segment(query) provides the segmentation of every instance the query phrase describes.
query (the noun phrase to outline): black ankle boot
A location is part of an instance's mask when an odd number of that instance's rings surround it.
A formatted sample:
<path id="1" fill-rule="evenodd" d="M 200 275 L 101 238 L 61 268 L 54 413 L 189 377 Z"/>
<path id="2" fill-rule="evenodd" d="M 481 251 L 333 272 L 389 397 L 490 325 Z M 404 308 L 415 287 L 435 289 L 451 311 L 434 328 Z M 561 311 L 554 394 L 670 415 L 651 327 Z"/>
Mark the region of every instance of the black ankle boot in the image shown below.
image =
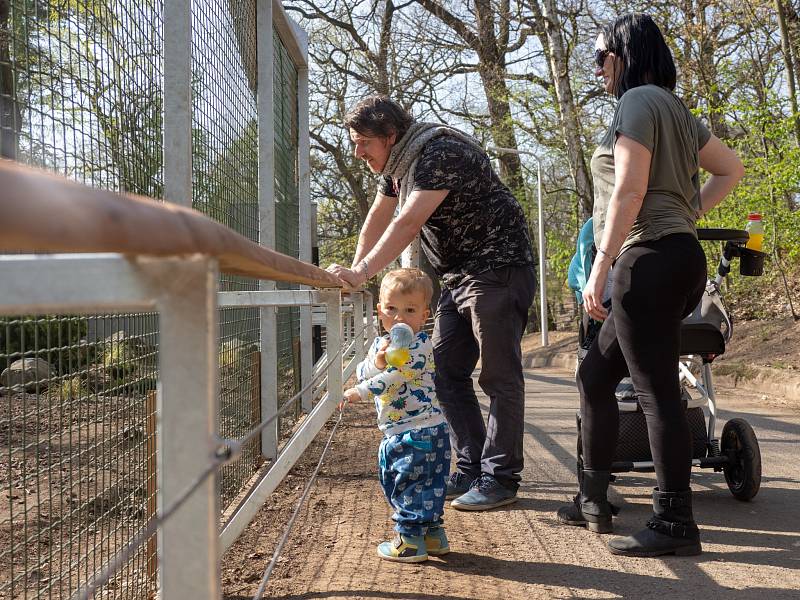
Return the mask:
<path id="1" fill-rule="evenodd" d="M 596 533 L 612 533 L 612 515 L 618 514 L 618 509 L 607 501 L 607 491 L 610 479 L 610 471 L 583 470 L 580 482 L 580 493 L 574 497 L 572 504 L 561 507 L 557 512 L 557 519 L 566 525 L 583 526 Z"/>
<path id="2" fill-rule="evenodd" d="M 647 527 L 631 536 L 612 539 L 608 543 L 610 551 L 615 554 L 638 557 L 652 557 L 670 554 L 681 556 L 699 555 L 702 551 L 699 539 L 699 531 L 693 517 L 691 499 L 691 490 L 680 492 L 661 492 L 656 487 L 653 492 L 653 518 L 647 522 Z"/>

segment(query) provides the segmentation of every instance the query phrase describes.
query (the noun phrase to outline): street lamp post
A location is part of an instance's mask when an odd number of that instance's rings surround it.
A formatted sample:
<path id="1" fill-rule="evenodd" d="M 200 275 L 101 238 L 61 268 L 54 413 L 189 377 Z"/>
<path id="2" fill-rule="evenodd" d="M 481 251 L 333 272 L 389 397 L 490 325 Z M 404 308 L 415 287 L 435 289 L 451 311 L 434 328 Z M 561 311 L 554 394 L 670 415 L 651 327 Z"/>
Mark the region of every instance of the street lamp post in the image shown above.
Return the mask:
<path id="1" fill-rule="evenodd" d="M 515 154 L 520 155 L 524 154 L 530 156 L 536 161 L 537 167 L 537 191 L 539 267 L 540 307 L 541 341 L 542 346 L 545 347 L 549 345 L 548 338 L 548 330 L 546 288 L 545 243 L 545 238 L 543 216 L 542 185 L 541 164 L 540 159 L 534 154 L 528 151 L 510 148 L 498 147 L 487 147 L 488 151 L 498 154 Z M 524 184 L 527 191 L 527 183 Z"/>

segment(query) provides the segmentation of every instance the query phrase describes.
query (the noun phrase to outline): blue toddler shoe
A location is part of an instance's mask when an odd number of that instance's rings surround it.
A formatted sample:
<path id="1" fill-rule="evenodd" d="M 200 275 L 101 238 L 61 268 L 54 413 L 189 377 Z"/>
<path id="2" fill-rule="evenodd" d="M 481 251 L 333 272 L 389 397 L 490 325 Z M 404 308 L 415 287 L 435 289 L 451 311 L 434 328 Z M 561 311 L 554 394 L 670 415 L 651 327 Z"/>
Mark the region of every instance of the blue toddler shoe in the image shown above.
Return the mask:
<path id="1" fill-rule="evenodd" d="M 396 562 L 411 563 L 415 563 L 422 562 L 428 559 L 425 540 L 423 536 L 410 536 L 402 534 L 398 534 L 392 541 L 387 541 L 380 544 L 377 548 L 378 556 L 383 559 Z"/>
<path id="2" fill-rule="evenodd" d="M 434 528 L 430 528 L 424 537 L 425 546 L 429 555 L 434 556 L 439 556 L 444 555 L 450 552 L 449 543 L 445 531 L 443 527 L 438 527 Z"/>

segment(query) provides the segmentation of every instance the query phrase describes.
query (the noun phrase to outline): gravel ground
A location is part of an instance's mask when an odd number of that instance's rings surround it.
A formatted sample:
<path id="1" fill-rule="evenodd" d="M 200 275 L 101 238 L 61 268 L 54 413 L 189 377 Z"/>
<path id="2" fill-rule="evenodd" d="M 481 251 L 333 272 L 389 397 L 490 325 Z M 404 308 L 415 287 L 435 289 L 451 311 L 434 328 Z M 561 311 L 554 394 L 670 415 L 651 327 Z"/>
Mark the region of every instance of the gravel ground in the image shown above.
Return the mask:
<path id="1" fill-rule="evenodd" d="M 761 491 L 750 504 L 732 498 L 721 473 L 694 471 L 695 513 L 701 527 L 704 555 L 688 558 L 638 559 L 613 556 L 605 548 L 606 537 L 578 528 L 560 526 L 553 515 L 557 507 L 570 499 L 575 490 L 574 464 L 576 391 L 571 373 L 557 369 L 526 370 L 527 396 L 524 479 L 517 504 L 486 513 L 464 513 L 447 508 L 445 519 L 453 553 L 420 565 L 402 565 L 378 560 L 374 546 L 392 535 L 388 510 L 377 482 L 376 451 L 380 439 L 371 406 L 364 404 L 350 407 L 321 474 L 267 588 L 267 597 L 284 599 L 317 598 L 410 598 L 431 600 L 509 598 L 644 598 L 651 596 L 712 599 L 797 598 L 800 581 L 800 483 L 796 472 L 800 455 L 800 416 L 795 408 L 764 396 L 718 387 L 720 425 L 729 418 L 744 417 L 754 428 L 760 441 L 764 474 Z M 252 598 L 307 476 L 315 465 L 327 435 L 323 432 L 293 473 L 268 502 L 253 523 L 223 559 L 223 585 L 226 599 Z M 625 535 L 637 530 L 649 516 L 650 489 L 655 485 L 652 474 L 627 474 L 612 485 L 612 500 L 623 508 L 615 523 L 616 532 Z"/>

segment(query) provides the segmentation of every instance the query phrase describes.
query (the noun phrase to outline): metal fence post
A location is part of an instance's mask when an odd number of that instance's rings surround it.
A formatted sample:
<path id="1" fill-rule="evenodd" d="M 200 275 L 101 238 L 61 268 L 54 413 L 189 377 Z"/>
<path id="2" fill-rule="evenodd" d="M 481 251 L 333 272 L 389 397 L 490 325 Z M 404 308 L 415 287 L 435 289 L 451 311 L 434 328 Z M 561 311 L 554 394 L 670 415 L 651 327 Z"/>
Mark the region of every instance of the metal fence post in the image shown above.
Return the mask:
<path id="1" fill-rule="evenodd" d="M 146 401 L 146 455 L 147 475 L 146 492 L 147 496 L 146 507 L 146 517 L 148 522 L 157 516 L 158 506 L 158 448 L 157 444 L 158 428 L 158 407 L 157 394 L 154 390 L 147 394 Z M 158 583 L 158 535 L 154 535 L 147 540 L 146 551 L 146 558 L 148 582 L 153 585 L 153 589 L 157 589 Z"/>
<path id="2" fill-rule="evenodd" d="M 354 328 L 355 350 L 355 359 L 357 363 L 362 361 L 365 356 L 366 325 L 365 314 L 364 291 L 354 294 L 353 301 Z"/>
<path id="3" fill-rule="evenodd" d="M 366 322 L 367 326 L 366 331 L 366 338 L 368 342 L 371 342 L 377 335 L 375 324 L 374 306 L 375 308 L 374 298 L 371 292 L 367 291 L 365 293 L 365 302 Z"/>
<path id="4" fill-rule="evenodd" d="M 342 373 L 343 369 L 343 357 L 341 351 L 343 343 L 342 336 L 342 307 L 340 290 L 327 290 L 320 293 L 326 304 L 326 342 L 327 355 L 330 362 L 327 371 L 327 383 L 329 399 L 333 399 L 338 403 L 343 393 Z"/>
<path id="5" fill-rule="evenodd" d="M 216 302 L 219 276 L 215 261 L 202 257 L 175 262 L 172 273 L 165 273 L 161 283 L 170 282 L 158 303 L 160 318 L 160 378 L 158 398 L 158 469 L 159 511 L 170 505 L 208 466 L 215 452 L 218 412 L 218 311 Z M 218 600 L 220 593 L 219 545 L 219 493 L 216 474 L 210 476 L 163 526 L 158 538 L 160 593 L 162 599 Z"/>
<path id="6" fill-rule="evenodd" d="M 351 340 L 351 323 L 353 315 L 353 306 L 348 301 L 349 306 L 349 310 L 343 307 L 342 318 L 342 326 L 341 333 L 342 331 L 341 347 L 343 348 L 343 354 L 342 358 L 346 361 L 347 356 L 344 352 L 348 347 L 349 343 Z M 344 305 L 344 297 L 342 299 Z"/>
<path id="7" fill-rule="evenodd" d="M 272 0 L 256 0 L 257 60 L 258 168 L 259 245 L 274 249 L 276 240 L 275 223 L 274 124 L 274 91 L 273 86 L 274 64 L 273 15 Z M 265 417 L 278 411 L 277 332 L 277 313 L 274 307 L 259 309 L 261 360 L 261 414 Z M 278 429 L 279 424 L 277 420 L 261 433 L 261 451 L 265 458 L 274 459 L 277 455 Z M 259 290 L 275 290 L 275 282 L 261 280 Z"/>
<path id="8" fill-rule="evenodd" d="M 307 65 L 298 65 L 298 165 L 299 187 L 299 259 L 308 263 L 312 262 L 312 229 L 310 186 L 310 150 L 309 127 L 309 86 Z M 300 308 L 301 372 L 301 386 L 305 387 L 310 380 L 313 372 L 311 306 Z M 312 393 L 309 389 L 301 398 L 303 411 L 309 412 L 312 407 Z M 307 58 L 307 43 L 302 49 Z"/>
<path id="9" fill-rule="evenodd" d="M 164 162 L 164 197 L 167 201 L 186 206 L 192 207 L 192 132 L 191 41 L 192 37 L 191 14 L 191 0 L 173 0 L 164 4 L 163 14 L 164 96 L 163 150 Z M 155 575 L 159 578 L 162 598 L 181 597 L 181 559 L 170 554 L 175 551 L 169 545 L 175 526 L 173 521 L 148 544 L 148 549 L 157 548 L 157 557 L 148 556 L 148 570 L 151 577 Z M 174 480 L 164 476 L 164 471 L 181 470 L 171 462 L 176 450 L 166 445 L 164 433 L 172 420 L 172 383 L 168 383 L 170 417 L 164 418 L 161 393 L 156 402 L 156 423 L 160 438 L 156 447 L 156 476 L 148 492 L 155 491 L 159 508 L 173 495 L 181 491 Z M 161 357 L 165 356 L 164 343 L 168 349 L 175 343 L 164 330 L 164 325 L 173 319 L 168 315 L 161 315 L 159 341 L 161 345 Z M 192 500 L 196 507 L 186 510 L 201 510 L 200 504 Z M 210 594 L 210 589 L 200 589 L 201 593 Z M 168 357 L 168 362 L 176 357 Z M 207 316 L 201 312 L 201 318 Z M 205 434 L 201 429 L 198 434 Z"/>
<path id="10" fill-rule="evenodd" d="M 191 0 L 172 0 L 164 3 L 163 23 L 164 67 L 164 197 L 168 201 L 187 206 L 192 206 L 192 128 L 191 109 L 192 105 L 191 74 Z"/>

